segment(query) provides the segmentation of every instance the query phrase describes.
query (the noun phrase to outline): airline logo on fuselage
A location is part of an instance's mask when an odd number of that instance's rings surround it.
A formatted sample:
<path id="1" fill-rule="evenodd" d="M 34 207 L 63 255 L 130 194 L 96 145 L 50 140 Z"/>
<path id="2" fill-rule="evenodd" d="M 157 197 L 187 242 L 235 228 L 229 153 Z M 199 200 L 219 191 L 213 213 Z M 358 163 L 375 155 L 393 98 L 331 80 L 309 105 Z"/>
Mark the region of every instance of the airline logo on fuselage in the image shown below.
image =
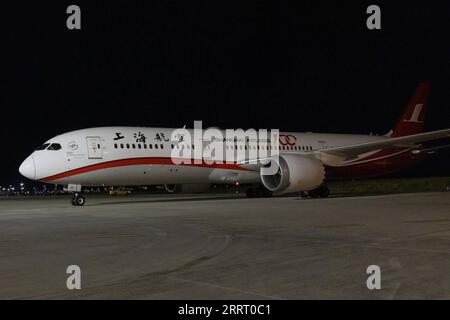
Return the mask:
<path id="1" fill-rule="evenodd" d="M 287 135 L 281 134 L 279 137 L 279 141 L 280 145 L 284 146 L 288 145 L 289 146 L 294 146 L 296 143 L 297 139 L 295 136 L 291 135 Z"/>

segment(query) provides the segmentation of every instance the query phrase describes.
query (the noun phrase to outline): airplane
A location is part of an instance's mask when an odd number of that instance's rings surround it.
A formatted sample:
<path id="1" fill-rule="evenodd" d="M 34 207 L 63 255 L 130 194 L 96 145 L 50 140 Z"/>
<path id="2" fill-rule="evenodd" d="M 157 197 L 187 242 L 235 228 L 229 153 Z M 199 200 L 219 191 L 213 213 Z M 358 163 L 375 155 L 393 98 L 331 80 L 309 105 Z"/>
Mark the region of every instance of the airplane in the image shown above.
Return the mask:
<path id="1" fill-rule="evenodd" d="M 269 148 L 269 163 L 275 148 L 278 153 L 278 159 L 272 158 L 279 169 L 270 174 L 261 174 L 268 162 L 261 158 L 221 163 L 210 163 L 204 160 L 188 163 L 175 163 L 171 156 L 174 149 L 180 148 L 179 142 L 171 140 L 174 128 L 114 127 L 106 127 L 83 129 L 70 132 L 53 137 L 40 146 L 20 164 L 19 172 L 27 178 L 40 182 L 64 185 L 65 190 L 74 193 L 71 203 L 75 206 L 85 205 L 85 199 L 81 193 L 82 186 L 165 185 L 168 192 L 174 192 L 188 185 L 209 186 L 213 184 L 250 185 L 246 192 L 248 197 L 267 197 L 273 194 L 292 193 L 302 193 L 314 197 L 328 197 L 329 191 L 324 182 L 334 179 L 351 179 L 384 175 L 415 164 L 426 157 L 424 142 L 450 137 L 450 129 L 424 132 L 424 120 L 430 88 L 429 83 L 424 82 L 420 84 L 393 130 L 382 136 L 374 135 L 315 133 L 279 132 L 278 141 L 269 141 L 265 147 L 261 142 L 244 142 L 246 148 Z M 194 151 L 195 145 L 185 147 Z"/>

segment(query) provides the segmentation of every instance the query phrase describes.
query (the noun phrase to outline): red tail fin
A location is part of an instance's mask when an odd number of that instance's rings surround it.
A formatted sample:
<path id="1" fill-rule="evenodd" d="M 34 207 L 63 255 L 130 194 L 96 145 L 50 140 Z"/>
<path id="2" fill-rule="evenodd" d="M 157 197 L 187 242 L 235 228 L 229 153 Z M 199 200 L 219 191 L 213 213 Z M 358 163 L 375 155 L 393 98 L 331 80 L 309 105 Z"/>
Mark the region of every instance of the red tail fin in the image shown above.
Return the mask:
<path id="1" fill-rule="evenodd" d="M 402 116 L 397 123 L 392 133 L 391 137 L 397 137 L 415 134 L 420 133 L 424 131 L 424 123 L 426 110 L 430 88 L 430 84 L 427 82 L 423 82 L 419 84 L 414 95 L 407 106 Z"/>

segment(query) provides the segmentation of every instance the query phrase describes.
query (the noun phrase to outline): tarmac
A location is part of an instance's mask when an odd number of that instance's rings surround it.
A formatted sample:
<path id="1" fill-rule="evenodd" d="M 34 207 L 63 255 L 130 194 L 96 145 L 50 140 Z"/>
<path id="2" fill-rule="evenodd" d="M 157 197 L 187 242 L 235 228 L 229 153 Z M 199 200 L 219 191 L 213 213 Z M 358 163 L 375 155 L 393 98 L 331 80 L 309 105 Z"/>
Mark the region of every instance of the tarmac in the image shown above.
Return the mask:
<path id="1" fill-rule="evenodd" d="M 67 196 L 32 198 L 0 198 L 0 299 L 450 299 L 450 192 L 442 192 L 319 199 L 284 197 L 248 199 L 238 195 L 155 195 L 120 197 L 88 196 L 86 206 L 73 208 Z M 81 290 L 69 290 L 65 284 L 69 276 L 65 271 L 72 264 L 81 268 Z M 381 269 L 381 290 L 369 290 L 366 284 L 368 278 L 367 267 L 375 264 Z"/>

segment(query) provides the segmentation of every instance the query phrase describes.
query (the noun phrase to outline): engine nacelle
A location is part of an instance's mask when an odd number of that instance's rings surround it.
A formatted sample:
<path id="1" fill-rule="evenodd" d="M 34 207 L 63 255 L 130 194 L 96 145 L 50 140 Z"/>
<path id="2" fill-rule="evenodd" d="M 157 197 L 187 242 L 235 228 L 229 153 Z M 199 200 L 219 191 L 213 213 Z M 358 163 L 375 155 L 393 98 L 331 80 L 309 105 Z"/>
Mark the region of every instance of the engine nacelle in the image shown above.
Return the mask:
<path id="1" fill-rule="evenodd" d="M 164 185 L 165 190 L 169 193 L 201 193 L 210 191 L 211 188 L 210 184 L 168 184 Z"/>
<path id="2" fill-rule="evenodd" d="M 325 176 L 325 170 L 323 165 L 317 158 L 298 155 L 280 155 L 276 165 L 278 165 L 278 172 L 273 175 L 265 175 L 261 174 L 262 184 L 270 191 L 280 193 L 298 192 L 312 190 L 318 187 L 323 183 Z"/>

